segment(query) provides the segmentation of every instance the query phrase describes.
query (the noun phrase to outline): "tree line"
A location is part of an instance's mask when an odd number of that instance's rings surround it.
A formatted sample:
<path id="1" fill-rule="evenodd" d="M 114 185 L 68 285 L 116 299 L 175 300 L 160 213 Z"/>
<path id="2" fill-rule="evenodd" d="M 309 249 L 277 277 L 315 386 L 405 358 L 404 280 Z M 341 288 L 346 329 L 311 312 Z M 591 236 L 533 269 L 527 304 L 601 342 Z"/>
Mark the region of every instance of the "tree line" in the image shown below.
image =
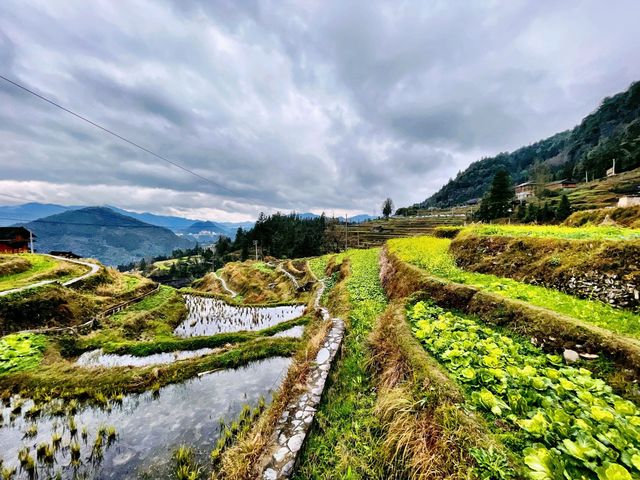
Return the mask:
<path id="1" fill-rule="evenodd" d="M 474 215 L 474 219 L 482 221 L 490 221 L 503 218 L 510 218 L 523 223 L 548 223 L 564 221 L 572 213 L 570 201 L 567 196 L 563 194 L 556 206 L 547 200 L 543 203 L 524 202 L 515 200 L 515 193 L 513 183 L 507 170 L 501 169 L 494 176 L 489 190 L 482 200 L 478 209 Z"/>

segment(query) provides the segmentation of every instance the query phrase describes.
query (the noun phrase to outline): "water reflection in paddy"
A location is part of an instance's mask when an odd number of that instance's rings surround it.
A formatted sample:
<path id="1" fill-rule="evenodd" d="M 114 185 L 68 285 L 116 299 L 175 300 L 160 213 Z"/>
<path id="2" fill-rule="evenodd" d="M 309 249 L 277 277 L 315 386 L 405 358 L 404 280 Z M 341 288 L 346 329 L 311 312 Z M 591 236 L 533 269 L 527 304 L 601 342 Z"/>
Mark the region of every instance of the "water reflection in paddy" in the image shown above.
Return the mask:
<path id="1" fill-rule="evenodd" d="M 274 337 L 282 337 L 297 338 L 301 338 L 304 332 L 304 327 L 305 326 L 301 325 L 299 326 L 295 326 L 291 328 L 277 333 L 272 336 Z"/>
<path id="2" fill-rule="evenodd" d="M 76 364 L 85 367 L 140 367 L 154 365 L 160 365 L 172 363 L 181 360 L 200 357 L 208 355 L 217 350 L 213 348 L 203 348 L 195 350 L 168 352 L 142 356 L 107 354 L 103 353 L 101 349 L 94 350 L 84 353 L 77 359 Z"/>
<path id="3" fill-rule="evenodd" d="M 82 451 L 83 466 L 78 470 L 79 478 L 100 479 L 144 478 L 169 478 L 170 458 L 173 451 L 181 444 L 194 445 L 198 462 L 205 464 L 219 434 L 219 419 L 224 418 L 227 422 L 237 417 L 244 403 L 255 405 L 261 394 L 270 399 L 270 391 L 280 383 L 290 362 L 289 358 L 276 357 L 252 363 L 242 368 L 210 373 L 183 383 L 162 387 L 157 396 L 150 392 L 125 396 L 121 404 L 112 407 L 110 411 L 95 407 L 82 408 L 74 417 L 78 430 L 76 436 Z M 17 466 L 18 451 L 23 445 L 30 448 L 32 457 L 36 458 L 35 446 L 42 442 L 50 442 L 53 430 L 62 434 L 62 446 L 56 455 L 56 464 L 48 471 L 39 463 L 39 478 L 48 478 L 60 470 L 63 478 L 73 478 L 69 451 L 70 435 L 67 418 L 40 417 L 36 422 L 37 434 L 31 438 L 23 438 L 32 422 L 24 418 L 24 412 L 31 406 L 28 400 L 12 421 L 10 408 L 2 409 L 3 425 L 0 429 L 0 451 L 5 467 Z M 113 446 L 105 449 L 100 463 L 87 461 L 100 425 L 114 425 L 118 436 Z M 83 442 L 80 432 L 86 427 L 89 437 Z M 25 472 L 13 478 L 29 478 Z"/>
<path id="4" fill-rule="evenodd" d="M 221 300 L 213 298 L 184 295 L 188 311 L 187 319 L 174 330 L 175 335 L 182 337 L 205 336 L 217 334 L 247 330 L 259 330 L 273 326 L 285 321 L 301 317 L 306 306 L 302 305 L 293 305 L 273 307 L 257 307 L 245 306 L 239 307 L 230 305 Z"/>

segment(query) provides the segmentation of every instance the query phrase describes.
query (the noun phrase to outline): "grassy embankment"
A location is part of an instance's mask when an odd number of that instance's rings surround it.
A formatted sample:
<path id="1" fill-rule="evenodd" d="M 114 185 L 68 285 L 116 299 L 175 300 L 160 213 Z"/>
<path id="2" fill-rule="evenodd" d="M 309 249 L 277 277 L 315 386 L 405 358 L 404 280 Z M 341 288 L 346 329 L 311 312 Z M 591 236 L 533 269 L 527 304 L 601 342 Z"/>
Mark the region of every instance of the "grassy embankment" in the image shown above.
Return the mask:
<path id="1" fill-rule="evenodd" d="M 0 333 L 7 334 L 22 330 L 80 325 L 111 307 L 149 291 L 155 286 L 153 282 L 140 276 L 124 274 L 110 268 L 102 268 L 99 273 L 71 287 L 65 287 L 55 284 L 13 293 L 0 297 Z"/>
<path id="2" fill-rule="evenodd" d="M 633 291 L 633 285 L 640 284 L 640 240 L 622 240 L 566 239 L 553 237 L 496 235 L 477 235 L 473 228 L 459 234 L 452 242 L 449 249 L 459 267 L 469 271 L 494 275 L 559 290 L 574 296 L 601 301 L 631 310 L 640 305 Z"/>
<path id="3" fill-rule="evenodd" d="M 640 206 L 635 206 L 631 207 L 611 208 L 606 208 L 574 212 L 570 217 L 565 220 L 564 224 L 573 227 L 579 227 L 593 225 L 599 225 L 603 222 L 608 221 L 612 221 L 621 226 L 631 228 L 640 229 Z"/>
<path id="4" fill-rule="evenodd" d="M 240 366 L 252 361 L 275 356 L 291 356 L 298 348 L 301 342 L 297 339 L 265 337 L 251 340 L 225 349 L 209 356 L 186 360 L 166 365 L 135 368 L 125 367 L 89 369 L 76 366 L 72 362 L 58 361 L 51 361 L 41 364 L 37 370 L 24 371 L 0 376 L 0 390 L 3 398 L 16 393 L 39 402 L 45 402 L 53 398 L 78 399 L 103 403 L 124 393 L 139 392 L 151 389 L 158 389 L 166 384 L 180 382 L 193 377 L 202 372 Z"/>
<path id="5" fill-rule="evenodd" d="M 56 280 L 60 282 L 66 281 L 83 274 L 88 271 L 88 267 L 42 255 L 36 254 L 12 254 L 10 255 L 0 255 L 0 291 L 15 289 L 46 280 Z"/>
<path id="6" fill-rule="evenodd" d="M 297 292 L 291 280 L 282 272 L 264 262 L 251 260 L 243 262 L 229 262 L 221 269 L 215 273 L 225 280 L 229 288 L 238 293 L 237 297 L 231 298 L 228 291 L 223 288 L 220 281 L 211 274 L 207 274 L 202 278 L 193 282 L 191 289 L 185 289 L 184 292 L 191 292 L 195 294 L 206 293 L 218 296 L 231 303 L 248 305 L 263 304 L 277 304 L 306 303 L 309 298 L 308 292 Z"/>
<path id="7" fill-rule="evenodd" d="M 315 417 L 316 421 L 301 455 L 298 469 L 294 475 L 295 479 L 358 478 L 385 478 L 383 465 L 381 465 L 379 451 L 381 447 L 380 428 L 373 411 L 376 399 L 375 382 L 366 368 L 371 359 L 367 339 L 377 318 L 386 307 L 386 299 L 379 282 L 378 249 L 364 250 L 351 250 L 338 256 L 335 261 L 341 263 L 342 280 L 335 285 L 326 299 L 326 303 L 333 315 L 344 318 L 347 323 L 342 353 L 331 372 L 323 398 Z"/>
<path id="8" fill-rule="evenodd" d="M 429 274 L 452 282 L 471 285 L 488 292 L 494 293 L 511 299 L 523 301 L 532 305 L 557 312 L 616 333 L 640 339 L 640 315 L 633 312 L 617 309 L 599 301 L 583 299 L 552 289 L 528 284 L 507 278 L 491 275 L 465 271 L 457 267 L 454 258 L 449 251 L 451 240 L 431 237 L 392 240 L 388 243 L 390 252 L 397 255 L 403 260 L 426 270 Z"/>

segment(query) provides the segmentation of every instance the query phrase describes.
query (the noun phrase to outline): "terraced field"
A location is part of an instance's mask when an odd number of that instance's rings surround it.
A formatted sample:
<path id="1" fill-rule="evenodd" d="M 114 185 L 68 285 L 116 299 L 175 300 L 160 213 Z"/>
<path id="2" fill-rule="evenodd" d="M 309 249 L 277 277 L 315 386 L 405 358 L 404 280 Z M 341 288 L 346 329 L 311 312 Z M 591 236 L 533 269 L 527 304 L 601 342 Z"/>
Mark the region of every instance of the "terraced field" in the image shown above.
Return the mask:
<path id="1" fill-rule="evenodd" d="M 20 254 L 18 255 L 0 255 L 0 292 L 19 288 L 47 280 L 53 279 L 61 283 L 88 272 L 88 267 L 46 256 L 37 254 Z"/>
<path id="2" fill-rule="evenodd" d="M 640 315 L 634 312 L 615 308 L 596 300 L 582 299 L 553 289 L 532 285 L 506 278 L 466 271 L 457 267 L 453 256 L 449 252 L 450 240 L 426 236 L 416 238 L 392 240 L 388 244 L 389 250 L 403 260 L 423 269 L 431 275 L 457 283 L 472 285 L 493 293 L 557 312 L 617 333 L 640 339 Z"/>
<path id="3" fill-rule="evenodd" d="M 383 219 L 355 224 L 349 224 L 347 231 L 343 225 L 338 226 L 335 233 L 341 246 L 345 245 L 345 233 L 347 237 L 349 247 L 368 248 L 382 245 L 389 239 L 429 234 L 438 226 L 459 226 L 464 224 L 466 220 L 466 213 L 447 211 L 439 214 L 433 213 L 415 217 L 392 217 L 387 220 Z"/>
<path id="4" fill-rule="evenodd" d="M 585 479 L 611 480 L 640 478 L 640 313 L 537 284 L 460 268 L 460 255 L 477 268 L 494 268 L 474 259 L 492 245 L 491 263 L 507 269 L 512 258 L 525 267 L 538 244 L 550 269 L 610 268 L 630 282 L 633 265 L 625 261 L 637 243 L 638 230 L 611 228 L 476 226 L 431 229 L 437 236 L 392 237 L 383 248 L 357 249 L 310 259 L 235 262 L 216 273 L 239 295 L 232 296 L 217 277 L 209 275 L 183 291 L 164 286 L 86 330 L 73 335 L 13 333 L 0 339 L 0 395 L 5 405 L 0 443 L 7 478 L 66 475 L 74 469 L 91 479 L 106 471 L 131 472 L 146 478 L 226 478 L 236 480 L 274 477 L 265 459 L 279 459 L 283 449 L 298 456 L 295 464 L 279 467 L 294 479 L 548 479 L 552 480 Z M 67 293 L 107 305 L 119 294 L 127 298 L 150 287 L 148 280 L 105 270 L 95 283 Z M 330 317 L 345 319 L 345 333 L 334 364 L 322 364 L 320 347 L 332 326 Z M 317 395 L 307 437 L 282 428 L 287 420 L 295 429 L 303 421 L 286 409 Z M 310 372 L 321 367 L 331 369 L 323 391 L 301 392 Z M 149 435 L 141 451 L 130 457 L 120 453 Z M 223 417 L 222 423 L 201 420 L 215 414 Z M 8 305 L 20 305 L 21 298 L 8 298 Z M 174 417 L 177 423 L 169 430 L 164 424 Z M 571 259 L 561 252 L 571 246 Z M 572 246 L 594 244 L 589 250 Z M 467 251 L 463 242 L 476 242 Z"/>

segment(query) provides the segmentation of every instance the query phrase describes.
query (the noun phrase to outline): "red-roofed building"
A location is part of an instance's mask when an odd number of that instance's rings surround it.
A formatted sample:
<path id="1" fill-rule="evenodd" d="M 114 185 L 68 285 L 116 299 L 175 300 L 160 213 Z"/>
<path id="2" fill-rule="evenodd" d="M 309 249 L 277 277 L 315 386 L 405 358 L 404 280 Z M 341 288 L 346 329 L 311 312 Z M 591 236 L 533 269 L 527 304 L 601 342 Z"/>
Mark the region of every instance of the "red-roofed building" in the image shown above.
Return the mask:
<path id="1" fill-rule="evenodd" d="M 0 253 L 26 253 L 30 251 L 31 232 L 27 229 L 23 227 L 0 227 Z"/>

